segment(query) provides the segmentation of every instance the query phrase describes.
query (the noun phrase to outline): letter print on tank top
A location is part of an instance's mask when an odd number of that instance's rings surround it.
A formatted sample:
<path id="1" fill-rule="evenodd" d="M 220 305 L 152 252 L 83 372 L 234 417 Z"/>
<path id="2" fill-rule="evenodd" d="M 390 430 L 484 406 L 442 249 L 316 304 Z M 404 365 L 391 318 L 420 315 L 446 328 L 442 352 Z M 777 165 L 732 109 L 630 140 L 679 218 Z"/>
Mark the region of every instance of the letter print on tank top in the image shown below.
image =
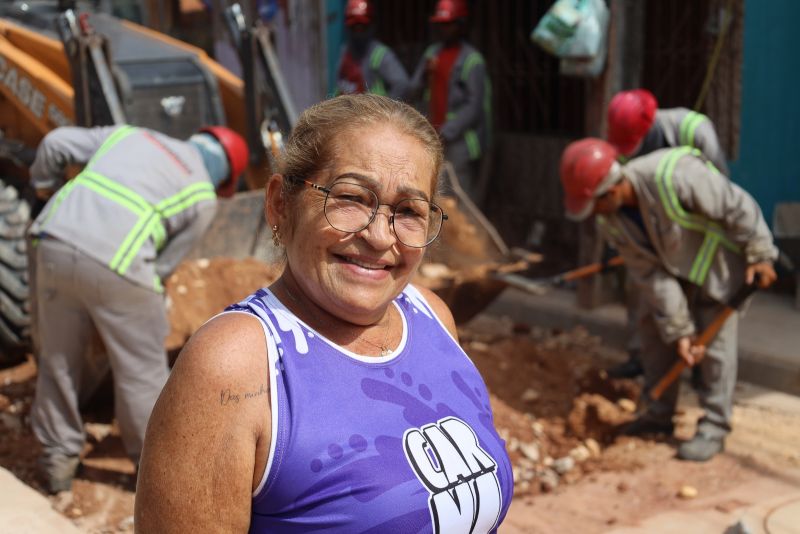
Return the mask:
<path id="1" fill-rule="evenodd" d="M 458 418 L 450 417 L 438 421 L 437 423 L 407 430 L 403 439 L 407 459 L 417 477 L 430 492 L 429 505 L 433 532 L 451 534 L 486 533 L 493 529 L 501 512 L 502 500 L 500 485 L 496 473 L 497 464 L 480 445 L 472 428 Z"/>

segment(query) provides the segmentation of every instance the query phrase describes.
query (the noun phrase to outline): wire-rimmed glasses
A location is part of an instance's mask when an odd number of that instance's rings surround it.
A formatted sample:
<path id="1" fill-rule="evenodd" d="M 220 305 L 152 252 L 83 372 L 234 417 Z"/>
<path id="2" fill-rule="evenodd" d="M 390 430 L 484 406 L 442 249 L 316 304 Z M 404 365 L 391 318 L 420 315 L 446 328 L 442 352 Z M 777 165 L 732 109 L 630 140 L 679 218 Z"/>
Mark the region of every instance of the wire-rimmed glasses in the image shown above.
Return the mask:
<path id="1" fill-rule="evenodd" d="M 328 188 L 301 178 L 293 177 L 285 177 L 294 183 L 304 185 L 325 193 L 324 214 L 329 224 L 337 230 L 348 233 L 355 233 L 361 231 L 372 223 L 380 206 L 385 204 L 391 211 L 389 222 L 396 237 L 403 245 L 414 248 L 424 248 L 436 239 L 447 216 L 438 205 L 422 198 L 406 198 L 392 205 L 380 203 L 376 193 L 363 185 L 344 181 L 336 182 Z"/>

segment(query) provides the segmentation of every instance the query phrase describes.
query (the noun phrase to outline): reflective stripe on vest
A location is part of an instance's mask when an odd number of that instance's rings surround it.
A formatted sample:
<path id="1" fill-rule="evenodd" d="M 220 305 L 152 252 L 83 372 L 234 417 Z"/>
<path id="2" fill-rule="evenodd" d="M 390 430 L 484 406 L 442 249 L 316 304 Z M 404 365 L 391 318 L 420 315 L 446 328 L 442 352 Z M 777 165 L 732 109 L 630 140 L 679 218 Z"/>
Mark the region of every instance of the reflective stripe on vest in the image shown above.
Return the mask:
<path id="1" fill-rule="evenodd" d="M 387 96 L 387 91 L 383 80 L 378 71 L 384 57 L 388 49 L 385 45 L 377 45 L 370 55 L 369 66 L 375 76 L 376 81 L 374 85 L 368 88 L 371 93 L 383 96 Z"/>
<path id="2" fill-rule="evenodd" d="M 700 123 L 708 118 L 704 115 L 690 110 L 682 120 L 679 127 L 679 145 L 694 147 L 694 140 L 695 132 Z"/>
<path id="3" fill-rule="evenodd" d="M 464 138 L 467 145 L 468 153 L 470 160 L 478 159 L 482 153 L 480 141 L 477 131 L 474 129 L 469 129 L 464 134 Z M 486 126 L 487 138 L 492 130 L 491 122 L 492 118 L 491 111 L 491 97 L 492 89 L 490 81 L 485 76 L 484 83 L 484 98 L 482 104 Z M 472 70 L 476 65 L 485 63 L 480 53 L 473 51 L 468 54 L 462 66 L 460 74 L 460 78 L 462 82 L 466 83 Z M 439 51 L 432 46 L 426 50 L 425 55 L 426 59 L 432 57 Z M 446 116 L 446 120 L 452 120 L 458 115 L 454 112 L 448 112 Z M 430 101 L 430 90 L 426 89 L 424 96 L 425 101 Z"/>
<path id="4" fill-rule="evenodd" d="M 167 241 L 167 233 L 162 221 L 167 218 L 173 216 L 203 200 L 216 198 L 214 187 L 210 182 L 192 184 L 175 194 L 154 205 L 134 191 L 88 168 L 93 163 L 103 154 L 123 139 L 137 130 L 132 127 L 123 127 L 109 137 L 92 158 L 86 169 L 61 189 L 45 222 L 54 214 L 60 204 L 77 185 L 85 187 L 128 210 L 139 218 L 128 233 L 109 263 L 109 268 L 120 275 L 124 275 L 148 238 L 152 238 L 156 250 L 160 250 Z M 157 291 L 163 290 L 161 283 L 156 276 L 155 287 Z"/>
<path id="5" fill-rule="evenodd" d="M 670 150 L 659 162 L 656 173 L 656 181 L 660 198 L 666 213 L 669 218 L 684 228 L 706 234 L 704 240 L 694 260 L 688 277 L 689 281 L 699 286 L 704 284 L 719 245 L 723 246 L 736 253 L 740 253 L 739 247 L 725 236 L 721 227 L 715 223 L 699 215 L 686 212 L 681 205 L 673 184 L 672 177 L 677 162 L 685 155 L 701 155 L 699 150 L 687 146 Z"/>

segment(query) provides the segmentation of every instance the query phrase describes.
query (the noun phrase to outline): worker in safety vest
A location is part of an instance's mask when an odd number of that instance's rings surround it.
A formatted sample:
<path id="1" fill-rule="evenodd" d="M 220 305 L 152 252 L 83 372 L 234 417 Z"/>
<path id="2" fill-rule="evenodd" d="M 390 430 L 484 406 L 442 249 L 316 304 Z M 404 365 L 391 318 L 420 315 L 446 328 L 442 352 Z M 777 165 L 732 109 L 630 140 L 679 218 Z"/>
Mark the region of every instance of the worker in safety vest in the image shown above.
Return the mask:
<path id="1" fill-rule="evenodd" d="M 217 195 L 230 196 L 249 158 L 246 142 L 232 130 L 220 126 L 204 128 L 187 141 L 174 139 L 155 131 L 125 125 L 93 128 L 63 127 L 50 132 L 41 143 L 29 172 L 38 196 L 45 197 L 55 191 L 29 229 L 35 244 L 36 299 L 40 355 L 36 391 L 31 413 L 32 429 L 43 447 L 38 467 L 50 492 L 69 490 L 85 440 L 78 400 L 88 387 L 86 350 L 95 329 L 106 349 L 114 381 L 116 417 L 127 453 L 137 464 L 146 426 L 152 408 L 169 374 L 164 344 L 169 328 L 161 280 L 168 276 L 207 229 L 216 212 Z M 72 164 L 85 165 L 81 173 L 61 186 L 66 168 Z"/>
<path id="2" fill-rule="evenodd" d="M 719 315 L 724 306 L 743 284 L 758 280 L 760 287 L 767 287 L 777 279 L 772 265 L 778 253 L 758 204 L 748 193 L 710 166 L 699 151 L 690 147 L 662 149 L 620 165 L 617 151 L 606 141 L 589 138 L 569 144 L 562 155 L 560 171 L 565 194 L 566 215 L 578 221 L 595 214 L 600 230 L 611 245 L 619 251 L 646 306 L 639 323 L 646 393 L 680 357 L 690 366 L 700 365 L 702 381 L 698 390 L 700 403 L 705 412 L 692 439 L 679 445 L 678 458 L 704 462 L 723 449 L 725 437 L 731 428 L 731 411 L 737 367 L 737 313 L 730 316 L 709 346 L 693 345 L 693 339 Z M 645 414 L 628 426 L 627 433 L 634 435 L 653 433 L 671 434 L 679 384 L 674 382 L 657 401 L 649 403 Z"/>
<path id="3" fill-rule="evenodd" d="M 658 109 L 656 97 L 645 88 L 618 92 L 609 103 L 607 116 L 608 140 L 617 150 L 621 161 L 645 155 L 662 148 L 688 146 L 698 149 L 706 159 L 724 175 L 729 176 L 726 159 L 713 124 L 707 116 L 685 108 Z M 642 374 L 642 367 L 640 357 L 641 346 L 636 329 L 637 320 L 636 316 L 642 305 L 635 290 L 630 292 L 627 298 L 628 318 L 628 360 L 607 370 L 610 377 L 633 378 Z"/>
<path id="4" fill-rule="evenodd" d="M 386 96 L 399 100 L 403 98 L 407 92 L 409 80 L 406 71 L 393 51 L 387 46 L 374 38 L 372 23 L 373 17 L 371 3 L 367 0 L 348 0 L 345 10 L 345 22 L 348 32 L 347 43 L 339 62 L 337 82 L 337 94 L 372 93 Z"/>
<path id="5" fill-rule="evenodd" d="M 446 160 L 452 164 L 462 187 L 466 192 L 474 196 L 481 159 L 489 145 L 491 129 L 491 87 L 483 55 L 465 40 L 467 25 L 468 9 L 464 0 L 438 0 L 434 14 L 430 19 L 441 39 L 427 48 L 412 77 L 410 93 L 410 100 L 421 101 L 420 108 L 440 134 L 444 142 Z"/>

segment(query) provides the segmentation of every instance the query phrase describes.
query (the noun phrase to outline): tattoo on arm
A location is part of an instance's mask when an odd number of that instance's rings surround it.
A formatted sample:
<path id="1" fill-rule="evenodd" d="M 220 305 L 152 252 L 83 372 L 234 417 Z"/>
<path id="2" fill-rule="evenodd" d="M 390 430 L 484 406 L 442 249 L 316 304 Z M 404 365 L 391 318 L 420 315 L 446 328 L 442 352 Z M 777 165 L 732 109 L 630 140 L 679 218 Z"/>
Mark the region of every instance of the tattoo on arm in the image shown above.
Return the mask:
<path id="1" fill-rule="evenodd" d="M 226 389 L 220 391 L 219 401 L 221 406 L 232 405 L 237 405 L 241 401 L 253 399 L 264 395 L 268 393 L 268 388 L 262 383 L 257 390 L 249 391 L 245 391 L 244 393 L 232 391 L 230 388 Z"/>

